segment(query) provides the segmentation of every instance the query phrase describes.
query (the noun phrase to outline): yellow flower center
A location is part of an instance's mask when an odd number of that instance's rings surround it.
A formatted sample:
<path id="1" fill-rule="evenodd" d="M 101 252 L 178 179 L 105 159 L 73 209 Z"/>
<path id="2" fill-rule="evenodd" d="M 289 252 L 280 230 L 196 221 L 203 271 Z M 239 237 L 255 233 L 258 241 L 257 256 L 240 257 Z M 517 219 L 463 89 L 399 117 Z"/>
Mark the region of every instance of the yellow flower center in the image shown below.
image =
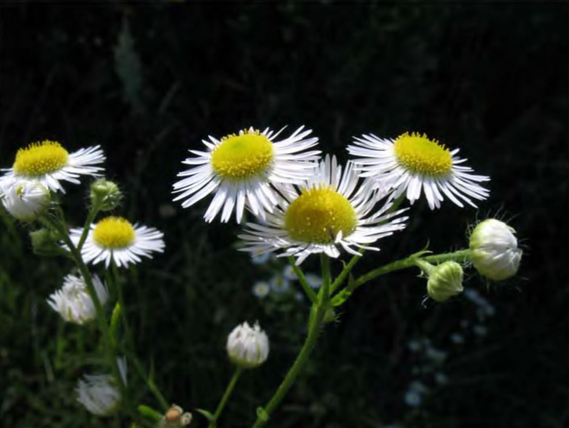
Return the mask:
<path id="1" fill-rule="evenodd" d="M 67 164 L 68 158 L 68 153 L 59 143 L 52 141 L 46 140 L 39 143 L 33 143 L 24 148 L 18 150 L 13 166 L 14 172 L 20 175 L 32 177 L 39 177 L 57 171 Z"/>
<path id="2" fill-rule="evenodd" d="M 99 221 L 96 225 L 93 232 L 93 239 L 99 246 L 110 249 L 116 249 L 125 248 L 131 245 L 135 238 L 135 230 L 131 223 L 125 219 L 121 217 L 110 216 Z"/>
<path id="3" fill-rule="evenodd" d="M 221 144 L 214 149 L 211 155 L 211 163 L 212 167 L 217 174 L 223 178 L 230 180 L 241 180 L 251 178 L 260 174 L 266 171 L 270 165 L 274 157 L 273 145 L 269 139 L 258 131 L 243 130 L 239 135 L 232 134 L 221 139 Z"/>
<path id="4" fill-rule="evenodd" d="M 421 135 L 417 133 L 405 133 L 396 139 L 394 146 L 395 153 L 397 160 L 400 165 L 414 173 L 433 176 L 439 176 L 448 174 L 451 170 L 452 166 L 452 157 L 450 150 L 439 144 L 434 140 L 429 140 L 425 134 Z"/>
<path id="5" fill-rule="evenodd" d="M 346 236 L 350 235 L 355 229 L 357 224 L 356 213 L 351 203 L 342 195 L 330 187 L 317 187 L 305 191 L 291 203 L 285 214 L 285 228 L 291 237 L 296 240 L 307 243 L 328 244 L 333 243 L 336 236 L 340 231 Z"/>

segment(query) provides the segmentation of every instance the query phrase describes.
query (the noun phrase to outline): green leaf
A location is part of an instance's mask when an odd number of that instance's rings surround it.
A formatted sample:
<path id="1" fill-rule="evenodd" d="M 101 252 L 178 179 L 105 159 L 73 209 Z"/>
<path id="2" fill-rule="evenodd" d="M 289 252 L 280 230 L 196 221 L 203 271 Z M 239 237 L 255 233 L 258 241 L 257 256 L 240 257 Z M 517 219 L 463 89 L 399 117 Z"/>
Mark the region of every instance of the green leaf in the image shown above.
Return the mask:
<path id="1" fill-rule="evenodd" d="M 195 409 L 198 413 L 202 414 L 210 423 L 214 421 L 214 415 L 210 412 L 204 409 Z"/>
<path id="2" fill-rule="evenodd" d="M 154 409 L 149 406 L 143 405 L 139 405 L 138 408 L 139 413 L 143 414 L 142 415 L 154 420 L 155 421 L 159 421 L 162 417 L 163 416 L 161 413 Z"/>
<path id="3" fill-rule="evenodd" d="M 120 303 L 117 302 L 114 307 L 111 318 L 110 328 L 111 338 L 112 336 L 114 342 L 118 344 L 118 329 L 120 317 L 122 308 L 121 309 Z"/>
<path id="4" fill-rule="evenodd" d="M 258 418 L 262 421 L 266 423 L 269 419 L 269 415 L 263 407 L 258 407 L 256 411 L 257 415 Z"/>

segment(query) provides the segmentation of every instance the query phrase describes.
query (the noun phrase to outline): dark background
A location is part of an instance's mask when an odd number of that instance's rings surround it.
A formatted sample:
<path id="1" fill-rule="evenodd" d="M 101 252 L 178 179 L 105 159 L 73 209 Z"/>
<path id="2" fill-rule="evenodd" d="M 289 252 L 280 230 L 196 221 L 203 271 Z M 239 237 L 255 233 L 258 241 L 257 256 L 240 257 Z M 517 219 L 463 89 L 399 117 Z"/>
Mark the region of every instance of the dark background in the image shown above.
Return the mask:
<path id="1" fill-rule="evenodd" d="M 288 368 L 302 340 L 306 305 L 289 299 L 260 301 L 250 293 L 252 283 L 266 273 L 233 248 L 238 226 L 202 223 L 205 202 L 186 211 L 171 203 L 171 186 L 189 148 L 197 149 L 206 135 L 222 136 L 245 127 L 309 126 L 320 139 L 322 149 L 346 159 L 345 145 L 362 132 L 392 138 L 406 131 L 421 131 L 460 151 L 477 173 L 491 175 L 491 197 L 476 210 L 446 204 L 434 213 L 423 203 L 415 204 L 408 229 L 383 243 L 381 254 L 364 258 L 360 272 L 422 248 L 427 244 L 439 253 L 467 245 L 466 230 L 476 219 L 499 215 L 516 228 L 525 251 L 519 275 L 505 283 L 487 284 L 472 271 L 465 286 L 477 289 L 496 308 L 483 339 L 464 332 L 465 344 L 452 343 L 450 336 L 481 316 L 464 296 L 443 305 L 421 304 L 425 283 L 411 271 L 394 274 L 360 290 L 340 313 L 340 322 L 327 327 L 312 362 L 272 420 L 275 427 L 379 427 L 395 423 L 402 427 L 568 427 L 568 165 L 567 127 L 569 11 L 567 4 L 300 4 L 202 5 L 152 3 L 132 6 L 117 2 L 105 5 L 8 4 L 0 7 L 0 167 L 10 168 L 17 148 L 42 138 L 58 139 L 70 150 L 101 143 L 107 155 L 107 176 L 120 182 L 127 195 L 122 214 L 165 231 L 167 252 L 129 272 L 128 315 L 137 333 L 138 353 L 146 365 L 154 364 L 157 382 L 169 400 L 188 408 L 214 408 L 232 371 L 224 352 L 225 335 L 240 321 L 259 319 L 271 338 L 271 357 L 262 368 L 246 373 L 220 424 L 226 427 L 250 426 L 256 406 L 266 401 Z M 32 254 L 26 232 L 3 215 L 0 234 L 0 427 L 116 426 L 117 421 L 93 418 L 74 402 L 73 387 L 84 372 L 97 338 L 95 327 L 66 326 L 44 302 L 71 267 L 62 260 L 41 259 Z M 440 370 L 450 377 L 448 385 L 437 385 L 406 342 L 427 337 L 448 355 Z M 64 201 L 73 223 L 82 223 L 85 188 L 74 187 Z M 418 379 L 431 386 L 419 408 L 408 407 L 403 398 L 410 382 Z M 153 405 L 152 397 L 144 392 L 139 400 Z M 192 426 L 206 426 L 202 418 Z"/>

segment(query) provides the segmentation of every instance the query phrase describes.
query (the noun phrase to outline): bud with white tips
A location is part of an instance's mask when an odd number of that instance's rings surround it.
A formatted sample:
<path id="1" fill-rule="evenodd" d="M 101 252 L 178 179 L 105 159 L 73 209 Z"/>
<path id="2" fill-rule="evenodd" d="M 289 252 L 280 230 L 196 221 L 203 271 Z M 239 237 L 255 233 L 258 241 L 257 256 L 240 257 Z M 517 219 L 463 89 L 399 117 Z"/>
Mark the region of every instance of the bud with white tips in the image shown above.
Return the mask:
<path id="1" fill-rule="evenodd" d="M 77 396 L 77 400 L 90 412 L 99 416 L 109 416 L 115 413 L 119 410 L 121 402 L 121 395 L 115 378 L 110 375 L 85 375 L 83 380 L 79 380 L 76 390 Z M 126 383 L 126 363 L 124 358 L 117 358 L 119 369 L 124 382 Z"/>
<path id="2" fill-rule="evenodd" d="M 187 426 L 191 423 L 192 419 L 192 414 L 188 412 L 184 412 L 182 408 L 176 404 L 172 404 L 172 405 L 158 423 L 157 428 L 181 428 Z"/>
<path id="3" fill-rule="evenodd" d="M 117 207 L 120 203 L 123 196 L 117 184 L 109 180 L 102 178 L 92 183 L 90 191 L 90 197 L 92 205 L 103 211 L 110 211 Z"/>
<path id="4" fill-rule="evenodd" d="M 522 250 L 518 248 L 518 244 L 515 234 L 515 230 L 506 224 L 496 219 L 487 219 L 478 224 L 474 229 L 470 238 L 471 262 L 480 274 L 492 280 L 497 281 L 506 279 L 516 274 L 518 270 L 522 255 Z"/>
<path id="5" fill-rule="evenodd" d="M 50 201 L 50 193 L 48 188 L 43 185 L 38 181 L 31 181 L 24 180 L 11 184 L 4 188 L 2 202 L 7 211 L 16 219 L 25 222 L 30 222 L 36 220 L 44 213 L 48 206 Z"/>
<path id="6" fill-rule="evenodd" d="M 438 302 L 443 302 L 453 296 L 457 295 L 463 291 L 463 269 L 459 263 L 452 261 L 447 261 L 435 266 L 423 260 L 418 260 L 417 264 L 428 277 L 427 290 L 429 297 Z"/>
<path id="7" fill-rule="evenodd" d="M 96 318 L 96 311 L 94 303 L 88 291 L 87 286 L 82 276 L 69 274 L 65 277 L 63 287 L 49 296 L 48 303 L 54 310 L 58 312 L 65 321 L 81 325 Z M 93 274 L 92 278 L 94 287 L 101 304 L 105 304 L 108 298 L 108 290 L 97 276 Z"/>
<path id="8" fill-rule="evenodd" d="M 233 330 L 228 337 L 226 349 L 230 358 L 237 366 L 244 368 L 253 368 L 259 366 L 267 359 L 269 351 L 269 343 L 268 338 L 265 332 L 261 330 L 259 324 L 255 323 L 254 327 L 250 327 L 248 323 L 244 322 Z"/>

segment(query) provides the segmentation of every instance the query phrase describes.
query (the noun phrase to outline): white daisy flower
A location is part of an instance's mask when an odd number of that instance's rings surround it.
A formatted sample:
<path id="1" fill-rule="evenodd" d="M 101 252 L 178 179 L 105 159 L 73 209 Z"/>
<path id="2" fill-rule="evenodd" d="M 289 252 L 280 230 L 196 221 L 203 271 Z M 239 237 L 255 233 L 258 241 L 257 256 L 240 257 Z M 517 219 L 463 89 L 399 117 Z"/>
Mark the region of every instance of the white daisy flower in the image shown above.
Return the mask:
<path id="1" fill-rule="evenodd" d="M 291 265 L 287 264 L 284 268 L 282 274 L 283 276 L 289 280 L 294 281 L 298 279 L 298 277 L 294 269 Z"/>
<path id="2" fill-rule="evenodd" d="M 85 375 L 83 380 L 79 380 L 78 385 L 76 389 L 77 399 L 88 411 L 98 416 L 109 416 L 115 413 L 120 407 L 121 397 L 120 391 L 115 378 L 111 375 Z M 119 369 L 124 382 L 126 383 L 127 370 L 125 358 L 117 358 Z"/>
<path id="3" fill-rule="evenodd" d="M 312 132 L 301 127 L 289 137 L 275 142 L 281 131 L 275 133 L 267 128 L 262 132 L 250 128 L 224 137 L 220 140 L 210 136 L 210 141 L 202 140 L 208 151 L 189 150 L 198 157 L 187 158 L 183 163 L 192 166 L 189 170 L 178 173 L 178 177 L 185 177 L 173 185 L 175 193 L 179 193 L 173 201 L 181 200 L 184 208 L 191 206 L 211 193 L 215 195 L 204 216 L 206 222 L 211 222 L 221 211 L 221 222 L 227 222 L 235 210 L 236 221 L 240 224 L 246 206 L 257 216 L 265 218 L 265 212 L 271 212 L 278 201 L 277 190 L 283 185 L 300 183 L 313 173 L 320 151 L 304 151 L 318 144 L 318 138 L 305 138 Z"/>
<path id="4" fill-rule="evenodd" d="M 306 273 L 305 277 L 308 284 L 311 288 L 318 289 L 322 285 L 323 281 L 321 276 L 313 273 Z"/>
<path id="5" fill-rule="evenodd" d="M 362 172 L 361 177 L 371 177 L 375 180 L 394 188 L 393 199 L 405 193 L 407 198 L 412 203 L 420 197 L 423 190 L 430 209 L 439 208 L 445 196 L 460 207 L 464 206 L 463 201 L 476 208 L 471 199 L 484 200 L 489 196 L 489 191 L 476 183 L 490 181 L 490 177 L 471 174 L 473 170 L 469 167 L 460 165 L 467 161 L 456 156 L 460 149 L 449 150 L 435 140 L 428 139 L 426 135 L 404 133 L 395 140 L 378 138 L 374 135 L 366 135 L 354 138 L 356 144 L 347 146 L 349 153 L 357 157 L 354 161 L 359 164 L 359 168 Z"/>
<path id="6" fill-rule="evenodd" d="M 81 325 L 96 318 L 96 310 L 92 299 L 88 291 L 87 286 L 82 276 L 78 275 L 69 274 L 64 279 L 63 287 L 52 294 L 47 302 L 56 312 L 58 312 L 65 321 L 75 323 Z M 92 278 L 94 287 L 101 304 L 104 305 L 108 298 L 108 291 L 97 275 L 93 275 Z"/>
<path id="7" fill-rule="evenodd" d="M 353 163 L 350 162 L 344 171 L 337 163 L 336 158 L 327 156 L 320 164 L 318 169 L 304 184 L 301 191 L 297 191 L 291 186 L 290 191 L 284 195 L 274 213 L 267 215 L 267 225 L 248 223 L 244 234 L 238 236 L 246 242 L 241 250 L 252 252 L 285 250 L 280 256 L 296 256 L 298 265 L 311 254 L 324 253 L 333 258 L 340 256 L 339 247 L 354 255 L 360 254 L 352 247 L 376 250 L 368 245 L 403 228 L 406 217 L 394 218 L 405 210 L 387 213 L 393 204 L 389 201 L 378 211 L 372 212 L 379 199 L 384 195 L 373 189 L 368 180 L 358 187 L 359 181 Z"/>
<path id="8" fill-rule="evenodd" d="M 99 145 L 79 150 L 71 154 L 57 142 L 45 140 L 40 142 L 30 144 L 25 148 L 18 150 L 13 166 L 0 178 L 1 182 L 8 186 L 12 185 L 19 180 L 36 180 L 46 187 L 53 191 L 60 191 L 65 193 L 60 181 L 66 181 L 76 184 L 80 183 L 78 179 L 82 175 L 98 176 L 104 168 L 96 166 L 104 161 L 105 157 Z"/>
<path id="9" fill-rule="evenodd" d="M 163 233 L 154 228 L 143 226 L 133 225 L 127 220 L 121 217 L 109 216 L 92 225 L 81 251 L 84 262 L 96 264 L 104 261 L 107 268 L 113 260 L 118 267 L 127 267 L 129 263 L 139 263 L 142 256 L 151 258 L 151 252 L 163 252 L 164 246 Z M 74 244 L 78 244 L 83 230 L 80 228 L 70 230 L 70 237 Z"/>

